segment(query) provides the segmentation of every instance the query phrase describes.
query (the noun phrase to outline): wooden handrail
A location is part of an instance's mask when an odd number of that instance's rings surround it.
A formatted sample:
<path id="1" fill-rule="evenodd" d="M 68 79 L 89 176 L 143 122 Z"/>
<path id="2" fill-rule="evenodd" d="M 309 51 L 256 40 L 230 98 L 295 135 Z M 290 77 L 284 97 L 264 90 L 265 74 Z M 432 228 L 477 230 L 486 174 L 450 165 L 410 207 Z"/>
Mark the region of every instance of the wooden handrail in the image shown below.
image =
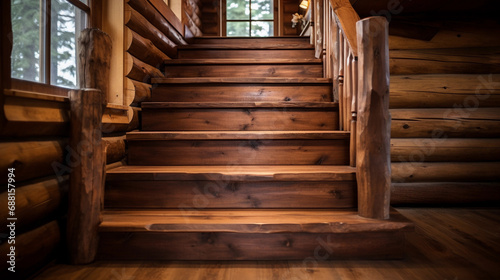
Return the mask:
<path id="1" fill-rule="evenodd" d="M 353 54 L 356 58 L 358 51 L 357 41 L 356 22 L 361 19 L 348 0 L 330 0 L 330 4 L 340 24 L 340 28 L 341 28 Z"/>

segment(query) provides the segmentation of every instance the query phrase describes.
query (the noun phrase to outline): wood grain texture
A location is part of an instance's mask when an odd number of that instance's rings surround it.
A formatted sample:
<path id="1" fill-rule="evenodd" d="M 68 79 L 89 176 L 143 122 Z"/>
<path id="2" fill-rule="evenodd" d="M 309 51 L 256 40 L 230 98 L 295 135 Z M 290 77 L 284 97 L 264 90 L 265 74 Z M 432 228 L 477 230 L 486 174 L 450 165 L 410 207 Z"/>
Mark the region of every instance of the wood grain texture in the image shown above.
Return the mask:
<path id="1" fill-rule="evenodd" d="M 250 43 L 257 44 L 264 47 L 267 46 L 279 44 L 294 44 L 300 45 L 304 47 L 311 47 L 310 39 L 305 37 L 291 36 L 269 37 L 257 37 L 253 38 L 233 37 L 214 37 L 206 36 L 202 37 L 194 38 L 193 44 L 208 44 L 225 45 L 229 44 L 236 45 L 245 45 Z"/>
<path id="2" fill-rule="evenodd" d="M 500 167 L 500 162 L 422 162 L 402 162 L 391 164 L 392 172 L 392 182 L 396 183 L 411 182 L 498 182 L 500 175 L 498 171 Z"/>
<path id="3" fill-rule="evenodd" d="M 279 48 L 273 49 L 235 49 L 228 46 L 224 49 L 203 49 L 199 48 L 195 49 L 179 49 L 178 59 L 213 59 L 217 58 L 222 59 L 241 59 L 246 58 L 251 59 L 260 58 L 264 59 L 265 58 L 286 59 L 291 57 L 296 58 L 314 58 L 314 49 L 288 49 L 284 48 L 280 49 Z"/>
<path id="4" fill-rule="evenodd" d="M 391 75 L 390 107 L 395 109 L 398 108 L 444 108 L 465 107 L 469 108 L 484 107 L 500 107 L 500 89 L 498 81 L 500 81 L 500 75 L 496 74 L 485 74 L 481 75 L 465 74 L 426 74 L 422 75 Z"/>
<path id="5" fill-rule="evenodd" d="M 391 189 L 391 205 L 430 205 L 449 206 L 464 205 L 497 204 L 500 200 L 500 182 L 425 182 L 421 183 L 393 183 Z"/>
<path id="6" fill-rule="evenodd" d="M 171 130 L 177 131 L 184 130 L 191 131 L 196 130 L 213 131 L 236 130 L 253 131 L 260 131 L 313 130 L 333 130 L 337 129 L 338 114 L 334 108 L 317 109 L 287 108 L 270 108 L 226 109 L 222 108 L 192 109 L 149 109 L 145 108 L 142 113 L 142 129 L 146 131 Z M 162 122 L 158 122 L 157 119 L 162 119 Z"/>
<path id="7" fill-rule="evenodd" d="M 343 32 L 351 50 L 353 50 L 354 56 L 357 56 L 359 42 L 357 40 L 357 22 L 360 18 L 348 0 L 330 0 L 331 6 L 338 19 L 339 27 Z"/>
<path id="8" fill-rule="evenodd" d="M 61 240 L 61 230 L 57 221 L 53 220 L 53 221 L 27 232 L 16 235 L 16 244 L 14 245 L 3 242 L 0 246 L 0 253 L 4 256 L 3 259 L 6 260 L 7 256 L 10 252 L 10 247 L 15 246 L 16 250 L 16 254 L 15 258 L 16 262 L 14 273 L 6 269 L 11 266 L 5 260 L 0 266 L 1 270 L 0 275 L 3 279 L 25 279 L 40 269 L 55 258 L 59 252 Z"/>
<path id="9" fill-rule="evenodd" d="M 126 5 L 124 17 L 124 21 L 126 26 L 137 33 L 143 37 L 148 39 L 160 50 L 169 57 L 172 58 L 176 57 L 176 44 L 168 37 L 164 34 L 156 27 L 151 23 L 142 15 L 134 9 Z"/>
<path id="10" fill-rule="evenodd" d="M 238 131 L 186 131 L 163 132 L 157 131 L 148 132 L 144 131 L 133 131 L 127 133 L 127 141 L 142 140 L 262 140 L 269 139 L 273 140 L 284 139 L 306 139 L 310 140 L 327 139 L 349 139 L 350 132 L 336 131 L 260 131 L 256 132 Z"/>
<path id="11" fill-rule="evenodd" d="M 243 81 L 241 84 L 225 83 L 173 84 L 163 84 L 159 85 L 153 89 L 154 92 L 152 101 L 159 102 L 259 102 L 276 102 L 280 101 L 299 102 L 327 102 L 332 101 L 331 87 L 330 84 L 308 84 L 294 83 L 286 84 L 278 83 L 274 84 L 256 83 L 254 84 Z"/>
<path id="12" fill-rule="evenodd" d="M 348 166 L 318 165 L 289 165 L 253 166 L 249 165 L 245 166 L 230 165 L 220 166 L 210 166 L 125 166 L 116 168 L 107 172 L 107 180 L 114 181 L 151 181 L 158 180 L 173 181 L 177 180 L 214 181 L 227 181 L 264 182 L 275 181 L 283 182 L 290 181 L 354 181 L 356 169 Z"/>
<path id="13" fill-rule="evenodd" d="M 402 247 L 404 234 L 400 232 L 376 232 L 378 233 L 327 234 L 289 233 L 265 234 L 211 233 L 170 233 L 166 234 L 150 233 L 102 233 L 102 243 L 100 254 L 100 259 L 131 260 L 302 260 L 310 256 L 320 246 L 317 240 L 328 240 L 327 246 L 333 254 L 328 254 L 328 259 L 398 259 L 403 257 Z M 352 244 L 346 247 L 341 244 Z"/>
<path id="14" fill-rule="evenodd" d="M 356 157 L 358 192 L 358 211 L 361 216 L 379 219 L 388 219 L 389 215 L 391 172 L 390 159 L 390 133 L 391 121 L 389 111 L 389 75 L 388 22 L 384 17 L 373 17 L 362 20 L 357 23 L 359 54 L 359 77 L 364 77 L 359 82 L 356 139 Z M 379 30 L 373 35 L 372 30 Z"/>
<path id="15" fill-rule="evenodd" d="M 140 60 L 156 68 L 159 68 L 164 60 L 168 60 L 170 58 L 157 48 L 150 40 L 143 37 L 130 29 L 126 28 L 124 32 L 126 33 L 125 38 L 126 38 L 125 47 L 128 53 L 129 53 Z"/>
<path id="16" fill-rule="evenodd" d="M 110 164 L 115 162 L 120 161 L 125 158 L 126 154 L 125 136 L 123 135 L 124 136 L 103 137 L 102 140 L 104 142 L 106 154 L 106 164 Z"/>
<path id="17" fill-rule="evenodd" d="M 97 227 L 100 221 L 101 202 L 105 176 L 105 149 L 104 144 L 101 140 L 102 130 L 102 117 L 105 100 L 101 91 L 93 89 L 70 92 L 71 108 L 71 128 L 69 146 L 75 155 L 76 161 L 72 169 L 70 180 L 68 210 L 67 245 L 69 249 L 71 262 L 77 264 L 88 263 L 93 261 L 96 253 L 98 242 Z"/>
<path id="18" fill-rule="evenodd" d="M 340 260 L 324 262 L 314 258 L 314 249 L 308 254 L 310 258 L 297 261 L 242 261 L 192 262 L 172 261 L 168 262 L 134 261 L 123 262 L 113 261 L 98 261 L 89 266 L 73 266 L 65 264 L 58 264 L 49 268 L 35 279 L 40 280 L 95 279 L 111 279 L 118 274 L 123 277 L 133 277 L 138 280 L 151 279 L 233 280 L 278 279 L 353 280 L 371 279 L 375 280 L 396 279 L 495 279 L 500 277 L 500 271 L 498 270 L 499 244 L 497 233 L 500 229 L 500 210 L 496 208 L 398 208 L 399 212 L 416 224 L 416 232 L 406 234 L 406 258 L 399 261 L 372 261 Z M 326 253 L 322 250 L 316 255 L 320 258 Z"/>
<path id="19" fill-rule="evenodd" d="M 151 78 L 163 78 L 164 74 L 158 69 L 148 64 L 129 54 L 126 54 L 124 64 L 125 62 L 125 69 L 126 77 L 139 82 L 149 84 L 151 83 Z"/>
<path id="20" fill-rule="evenodd" d="M 398 162 L 454 162 L 500 161 L 500 139 L 460 138 L 439 139 L 417 138 L 393 138 L 391 141 L 391 162 Z"/>
<path id="21" fill-rule="evenodd" d="M 177 209 L 183 206 L 201 206 L 205 209 L 218 208 L 216 209 L 227 208 L 237 209 L 252 208 L 308 209 L 315 208 L 351 208 L 357 206 L 356 185 L 354 181 L 330 182 L 263 182 L 215 181 L 111 181 L 106 182 L 105 203 L 107 209 L 118 208 L 134 209 L 169 208 Z"/>
<path id="22" fill-rule="evenodd" d="M 152 87 L 150 84 L 144 83 L 127 78 L 126 79 L 125 84 L 126 82 L 125 90 L 126 88 L 127 102 L 130 104 L 139 104 L 144 101 L 151 101 L 151 95 Z"/>
<path id="23" fill-rule="evenodd" d="M 16 232 L 20 233 L 33 228 L 49 218 L 57 215 L 64 211 L 64 204 L 67 193 L 68 185 L 68 176 L 62 176 L 59 178 L 52 176 L 17 185 L 16 194 L 15 217 L 17 218 L 16 225 Z M 5 202 L 5 207 L 0 208 L 0 218 L 2 218 L 0 225 L 3 232 L 7 232 L 7 225 L 11 222 L 6 219 L 10 217 L 7 206 L 8 196 L 7 191 L 0 193 L 0 199 Z"/>
<path id="24" fill-rule="evenodd" d="M 186 45 L 187 43 L 179 32 L 178 30 L 184 31 L 177 22 L 178 20 L 172 12 L 169 7 L 160 1 L 148 0 L 128 0 L 127 2 L 131 7 L 137 11 L 142 15 L 152 24 L 156 27 L 176 45 Z M 178 25 L 179 29 L 174 29 L 174 24 Z"/>
<path id="25" fill-rule="evenodd" d="M 7 178 L 7 168 L 15 168 L 16 182 L 21 182 L 54 174 L 54 171 L 51 165 L 54 162 L 62 162 L 64 149 L 67 144 L 67 139 L 58 138 L 54 138 L 51 140 L 26 141 L 4 142 L 0 142 L 0 153 L 2 156 L 0 159 L 0 176 Z"/>
<path id="26" fill-rule="evenodd" d="M 97 29 L 84 29 L 81 33 L 78 39 L 78 45 L 83 47 L 78 48 L 78 52 L 79 84 L 80 88 L 99 89 L 105 97 L 108 97 L 109 91 L 109 71 L 111 60 L 112 43 L 109 35 Z"/>
<path id="27" fill-rule="evenodd" d="M 305 165 L 309 164 L 318 165 L 341 165 L 349 163 L 348 140 L 228 140 L 194 141 L 185 140 L 183 141 L 137 141 L 129 142 L 129 148 L 128 161 L 130 165 L 225 165 L 229 164 L 244 165 Z"/>
<path id="28" fill-rule="evenodd" d="M 148 0 L 148 2 L 152 4 L 156 10 L 158 10 L 161 14 L 177 31 L 180 34 L 185 38 L 187 39 L 189 36 L 185 32 L 185 27 L 180 20 L 168 6 L 164 1 L 160 0 Z"/>
<path id="29" fill-rule="evenodd" d="M 390 69 L 391 75 L 431 74 L 471 74 L 500 73 L 500 64 L 499 47 L 488 47 L 486 48 L 428 49 L 414 50 L 392 50 L 390 56 Z"/>
<path id="30" fill-rule="evenodd" d="M 295 76 L 319 78 L 322 77 L 323 71 L 322 65 L 314 63 L 312 64 L 304 64 L 300 65 L 284 64 L 267 65 L 251 64 L 242 64 L 226 65 L 222 64 L 218 65 L 167 65 L 165 68 L 165 77 L 169 78 L 190 77 L 245 77 L 249 76 L 256 77 L 286 77 Z"/>
<path id="31" fill-rule="evenodd" d="M 392 117 L 391 136 L 397 138 L 417 138 L 424 137 L 437 139 L 441 139 L 449 137 L 468 138 L 485 137 L 500 137 L 500 110 L 497 108 L 467 108 L 429 109 L 390 109 Z"/>

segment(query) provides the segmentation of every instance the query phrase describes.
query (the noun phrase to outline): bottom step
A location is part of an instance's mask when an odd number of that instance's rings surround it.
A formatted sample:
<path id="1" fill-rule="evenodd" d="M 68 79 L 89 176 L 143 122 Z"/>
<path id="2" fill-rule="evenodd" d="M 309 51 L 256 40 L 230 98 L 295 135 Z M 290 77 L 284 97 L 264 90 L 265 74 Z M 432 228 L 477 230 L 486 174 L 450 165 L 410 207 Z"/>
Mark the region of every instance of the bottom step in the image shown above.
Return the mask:
<path id="1" fill-rule="evenodd" d="M 395 259 L 404 257 L 404 233 L 413 229 L 413 225 L 394 210 L 390 220 L 376 220 L 359 217 L 355 210 L 214 210 L 178 209 L 180 210 L 136 211 L 105 211 L 101 227 L 99 257 L 103 259 L 122 260 L 302 260 L 310 258 L 321 260 L 332 259 Z"/>

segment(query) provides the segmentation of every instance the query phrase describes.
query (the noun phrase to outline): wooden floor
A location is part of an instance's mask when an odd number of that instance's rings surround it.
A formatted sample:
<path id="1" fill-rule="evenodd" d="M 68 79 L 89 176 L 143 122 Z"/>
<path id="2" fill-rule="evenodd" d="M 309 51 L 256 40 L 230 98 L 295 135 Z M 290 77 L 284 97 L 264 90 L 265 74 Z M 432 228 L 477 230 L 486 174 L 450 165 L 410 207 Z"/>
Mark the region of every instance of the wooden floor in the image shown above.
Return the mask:
<path id="1" fill-rule="evenodd" d="M 241 280 L 270 279 L 279 280 L 360 279 L 405 279 L 437 279 L 441 280 L 500 279 L 500 208 L 397 208 L 401 213 L 416 224 L 415 232 L 407 233 L 407 256 L 405 260 L 389 261 L 330 261 L 326 262 L 316 261 L 313 251 L 311 257 L 303 261 L 257 262 L 248 261 L 210 262 L 98 262 L 85 266 L 56 265 L 48 268 L 34 279 L 67 280 L 76 279 L 137 280 L 146 279 Z M 325 252 L 321 252 L 316 258 L 321 258 Z"/>

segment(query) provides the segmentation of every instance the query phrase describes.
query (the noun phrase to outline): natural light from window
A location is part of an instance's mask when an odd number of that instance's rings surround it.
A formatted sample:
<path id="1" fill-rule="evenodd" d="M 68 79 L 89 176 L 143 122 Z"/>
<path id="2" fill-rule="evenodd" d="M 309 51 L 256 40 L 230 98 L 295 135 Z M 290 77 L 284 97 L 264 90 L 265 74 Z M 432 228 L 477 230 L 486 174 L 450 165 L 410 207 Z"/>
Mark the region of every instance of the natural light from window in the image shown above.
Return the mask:
<path id="1" fill-rule="evenodd" d="M 226 36 L 257 37 L 268 37 L 274 35 L 274 4 L 273 0 L 227 0 L 226 5 Z"/>

